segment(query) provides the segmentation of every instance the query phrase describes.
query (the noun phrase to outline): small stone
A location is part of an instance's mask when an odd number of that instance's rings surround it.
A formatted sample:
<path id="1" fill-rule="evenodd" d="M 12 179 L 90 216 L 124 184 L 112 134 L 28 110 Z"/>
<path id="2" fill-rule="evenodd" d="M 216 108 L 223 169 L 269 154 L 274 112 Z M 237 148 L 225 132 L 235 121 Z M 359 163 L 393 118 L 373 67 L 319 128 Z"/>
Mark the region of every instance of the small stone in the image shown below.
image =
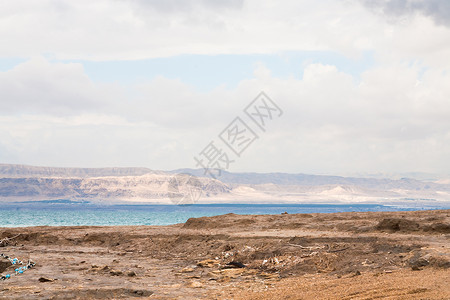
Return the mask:
<path id="1" fill-rule="evenodd" d="M 123 274 L 123 272 L 119 270 L 111 270 L 110 273 L 112 276 L 119 276 Z"/>
<path id="2" fill-rule="evenodd" d="M 226 267 L 233 268 L 243 268 L 247 267 L 242 263 L 237 261 L 232 261 L 228 263 L 227 262 Z M 277 262 L 278 264 L 278 261 Z"/>
<path id="3" fill-rule="evenodd" d="M 197 263 L 197 266 L 204 267 L 211 267 L 219 265 L 219 261 L 211 259 L 207 259 L 202 261 L 201 261 Z"/>
<path id="4" fill-rule="evenodd" d="M 194 269 L 192 268 L 185 267 L 187 268 L 183 268 L 181 271 L 181 273 L 189 273 L 194 271 Z"/>
<path id="5" fill-rule="evenodd" d="M 202 288 L 203 286 L 203 284 L 201 282 L 197 281 L 192 281 L 189 285 L 188 283 L 188 287 L 195 288 Z"/>
<path id="6" fill-rule="evenodd" d="M 41 277 L 37 280 L 40 282 L 52 282 L 55 280 L 53 279 L 43 277 Z"/>
<path id="7" fill-rule="evenodd" d="M 128 277 L 135 277 L 136 275 L 137 274 L 133 271 L 129 271 L 127 274 Z"/>

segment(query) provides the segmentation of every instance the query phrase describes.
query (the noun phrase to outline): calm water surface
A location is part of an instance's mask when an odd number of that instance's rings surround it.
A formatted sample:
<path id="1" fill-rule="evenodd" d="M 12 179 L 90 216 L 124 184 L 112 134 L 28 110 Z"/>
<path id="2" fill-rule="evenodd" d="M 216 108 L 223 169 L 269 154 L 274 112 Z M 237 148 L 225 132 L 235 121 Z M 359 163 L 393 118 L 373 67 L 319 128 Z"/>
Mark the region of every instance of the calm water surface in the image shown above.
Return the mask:
<path id="1" fill-rule="evenodd" d="M 164 205 L 125 205 L 103 206 L 83 204 L 43 202 L 36 204 L 27 204 L 3 205 L 0 209 L 0 227 L 42 226 L 40 225 L 59 226 L 98 225 L 167 225 L 181 223 L 192 217 L 212 216 L 229 213 L 242 214 L 279 214 L 283 212 L 294 213 L 322 213 L 376 211 L 401 211 L 427 209 L 440 209 L 446 207 L 390 206 L 370 204 L 335 205 L 321 204 L 200 204 L 188 206 Z"/>

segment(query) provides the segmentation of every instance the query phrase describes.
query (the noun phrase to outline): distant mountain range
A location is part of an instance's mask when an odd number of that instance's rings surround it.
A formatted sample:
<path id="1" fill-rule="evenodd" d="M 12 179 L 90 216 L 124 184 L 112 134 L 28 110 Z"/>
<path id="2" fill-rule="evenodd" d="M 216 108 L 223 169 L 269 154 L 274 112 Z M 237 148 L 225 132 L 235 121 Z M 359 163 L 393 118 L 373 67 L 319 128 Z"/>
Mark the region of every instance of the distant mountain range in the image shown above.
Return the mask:
<path id="1" fill-rule="evenodd" d="M 427 182 L 409 178 L 403 178 L 399 180 L 371 178 L 363 178 L 321 175 L 296 174 L 282 173 L 233 173 L 222 171 L 219 180 L 225 183 L 235 184 L 256 185 L 265 184 L 288 185 L 313 186 L 324 185 L 351 185 L 369 188 L 373 188 L 394 189 L 392 188 L 409 189 L 424 190 L 437 187 L 442 188 L 442 185 L 431 182 Z M 175 173 L 188 173 L 199 177 L 204 176 L 204 169 L 180 169 L 170 172 Z"/>
<path id="2" fill-rule="evenodd" d="M 5 177 L 78 177 L 82 178 L 93 177 L 120 176 L 138 176 L 146 174 L 156 174 L 159 172 L 146 168 L 95 168 L 71 168 L 49 167 L 43 167 L 9 164 L 0 164 L 0 176 Z"/>
<path id="3" fill-rule="evenodd" d="M 75 201 L 85 201 L 107 203 L 170 203 L 171 193 L 170 187 L 175 175 L 181 173 L 188 173 L 194 175 L 201 182 L 202 196 L 198 201 L 206 203 L 214 202 L 239 203 L 277 203 L 281 202 L 298 203 L 347 203 L 352 202 L 401 204 L 414 202 L 423 204 L 438 203 L 450 204 L 450 184 L 406 178 L 399 179 L 350 177 L 283 173 L 232 173 L 224 171 L 216 180 L 206 177 L 202 169 L 182 169 L 171 171 L 156 171 L 146 168 L 63 168 L 0 164 L 0 201 L 5 202 L 52 200 L 65 199 Z M 189 190 L 189 183 L 180 183 L 180 190 Z"/>

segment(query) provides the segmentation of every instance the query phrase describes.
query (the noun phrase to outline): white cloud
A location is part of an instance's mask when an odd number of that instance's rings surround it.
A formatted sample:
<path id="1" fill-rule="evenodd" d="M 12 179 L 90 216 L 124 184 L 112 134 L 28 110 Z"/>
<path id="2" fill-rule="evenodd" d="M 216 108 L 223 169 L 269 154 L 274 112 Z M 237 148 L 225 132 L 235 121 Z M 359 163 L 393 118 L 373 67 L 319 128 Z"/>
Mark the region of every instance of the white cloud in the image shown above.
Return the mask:
<path id="1" fill-rule="evenodd" d="M 270 125 L 266 133 L 259 132 L 260 137 L 231 168 L 235 171 L 277 171 L 327 173 L 366 171 L 416 171 L 443 172 L 450 167 L 448 156 L 450 149 L 450 106 L 448 102 L 450 98 L 449 74 L 433 69 L 424 70 L 418 65 L 399 64 L 375 68 L 367 71 L 357 80 L 332 65 L 310 64 L 306 66 L 301 79 L 291 78 L 282 79 L 274 77 L 265 65 L 256 66 L 254 78 L 243 79 L 235 89 L 218 88 L 208 92 L 200 92 L 180 81 L 160 77 L 137 86 L 115 86 L 118 91 L 132 89 L 128 96 L 112 95 L 110 87 L 88 81 L 80 66 L 72 64 L 50 63 L 38 58 L 1 75 L 8 79 L 8 89 L 2 89 L 2 99 L 8 99 L 9 112 L 0 115 L 0 149 L 3 161 L 43 165 L 86 166 L 109 166 L 142 165 L 158 169 L 174 169 L 180 167 L 194 167 L 193 156 L 199 153 L 237 115 L 243 116 L 242 109 L 263 89 L 285 112 L 281 118 Z M 37 93 L 34 86 L 26 88 L 31 79 L 35 79 L 42 73 L 40 86 L 45 87 L 43 95 L 56 95 L 44 104 L 26 106 L 33 101 L 28 98 Z M 108 106 L 96 105 L 96 98 L 110 95 Z M 77 97 L 94 102 L 79 107 Z M 69 110 L 70 114 L 60 113 Z"/>
<path id="2" fill-rule="evenodd" d="M 281 2 L 253 0 L 241 1 L 142 1 L 132 0 L 110 1 L 55 1 L 47 0 L 36 2 L 18 0 L 3 3 L 0 15 L 0 36 L 9 46 L 0 48 L 0 57 L 29 57 L 37 55 L 52 55 L 59 59 L 122 60 L 162 57 L 184 54 L 239 54 L 268 53 L 303 50 L 332 50 L 356 57 L 363 51 L 381 51 L 383 55 L 402 53 L 406 49 L 418 59 L 432 59 L 435 53 L 424 52 L 424 44 L 417 41 L 417 31 L 426 41 L 426 48 L 436 52 L 450 45 L 448 28 L 437 28 L 433 22 L 427 22 L 425 17 L 412 18 L 406 23 L 386 23 L 385 19 L 373 14 L 357 1 L 285 1 Z M 442 55 L 448 54 L 447 49 Z"/>
<path id="3" fill-rule="evenodd" d="M 81 64 L 71 63 L 66 64 L 60 63 L 50 63 L 42 57 L 37 57 L 18 65 L 13 69 L 6 72 L 0 72 L 0 114 L 21 113 L 46 113 L 63 115 L 77 113 L 88 110 L 96 110 L 106 105 L 105 98 L 108 93 L 99 93 L 100 88 L 94 85 L 84 72 L 83 68 Z"/>
<path id="4" fill-rule="evenodd" d="M 450 30 L 446 11 L 439 10 L 441 1 L 385 1 L 369 9 L 366 1 L 220 1 L 142 1 L 138 0 L 96 1 L 17 1 L 2 2 L 0 9 L 0 38 L 6 46 L 0 48 L 0 57 L 25 57 L 27 61 L 6 72 L 0 72 L 0 159 L 4 162 L 69 166 L 113 166 L 136 165 L 164 169 L 193 166 L 192 157 L 199 152 L 262 90 L 266 91 L 286 112 L 236 163 L 232 170 L 309 172 L 406 171 L 446 172 L 449 168 L 450 138 L 450 85 Z M 203 93 L 181 80 L 159 77 L 137 84 L 99 84 L 87 76 L 81 63 L 52 62 L 58 59 L 109 60 L 128 60 L 190 54 L 214 54 L 271 53 L 306 50 L 329 50 L 353 57 L 369 52 L 375 56 L 374 65 L 357 77 L 344 72 L 331 63 L 305 63 L 302 78 L 277 78 L 269 67 L 261 63 L 255 67 L 253 78 L 242 78 L 236 88 L 219 87 Z"/>
<path id="5" fill-rule="evenodd" d="M 374 11 L 391 17 L 399 17 L 411 15 L 418 13 L 432 18 L 436 24 L 441 25 L 450 26 L 450 2 L 443 0 L 385 0 L 379 1 L 361 0 L 362 3 Z"/>

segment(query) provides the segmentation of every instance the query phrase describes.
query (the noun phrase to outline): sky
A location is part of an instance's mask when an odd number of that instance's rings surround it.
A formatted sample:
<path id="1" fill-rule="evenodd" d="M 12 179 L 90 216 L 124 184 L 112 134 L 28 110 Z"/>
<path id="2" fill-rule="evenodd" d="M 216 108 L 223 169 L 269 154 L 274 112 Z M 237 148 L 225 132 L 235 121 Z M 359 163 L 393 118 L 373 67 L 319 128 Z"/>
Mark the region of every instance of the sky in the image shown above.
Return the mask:
<path id="1" fill-rule="evenodd" d="M 229 164 L 221 167 L 233 172 L 276 172 L 330 174 L 408 172 L 449 173 L 450 167 L 450 2 L 445 0 L 322 0 L 278 0 L 126 0 L 70 1 L 66 0 L 14 1 L 0 0 L 0 163 L 69 167 L 146 167 L 158 170 L 200 167 L 194 158 L 205 157 L 211 141 L 220 157 L 227 156 Z M 219 135 L 228 130 L 237 117 L 258 137 L 237 156 Z M 265 121 L 263 130 L 244 112 L 262 91 L 279 109 Z"/>

